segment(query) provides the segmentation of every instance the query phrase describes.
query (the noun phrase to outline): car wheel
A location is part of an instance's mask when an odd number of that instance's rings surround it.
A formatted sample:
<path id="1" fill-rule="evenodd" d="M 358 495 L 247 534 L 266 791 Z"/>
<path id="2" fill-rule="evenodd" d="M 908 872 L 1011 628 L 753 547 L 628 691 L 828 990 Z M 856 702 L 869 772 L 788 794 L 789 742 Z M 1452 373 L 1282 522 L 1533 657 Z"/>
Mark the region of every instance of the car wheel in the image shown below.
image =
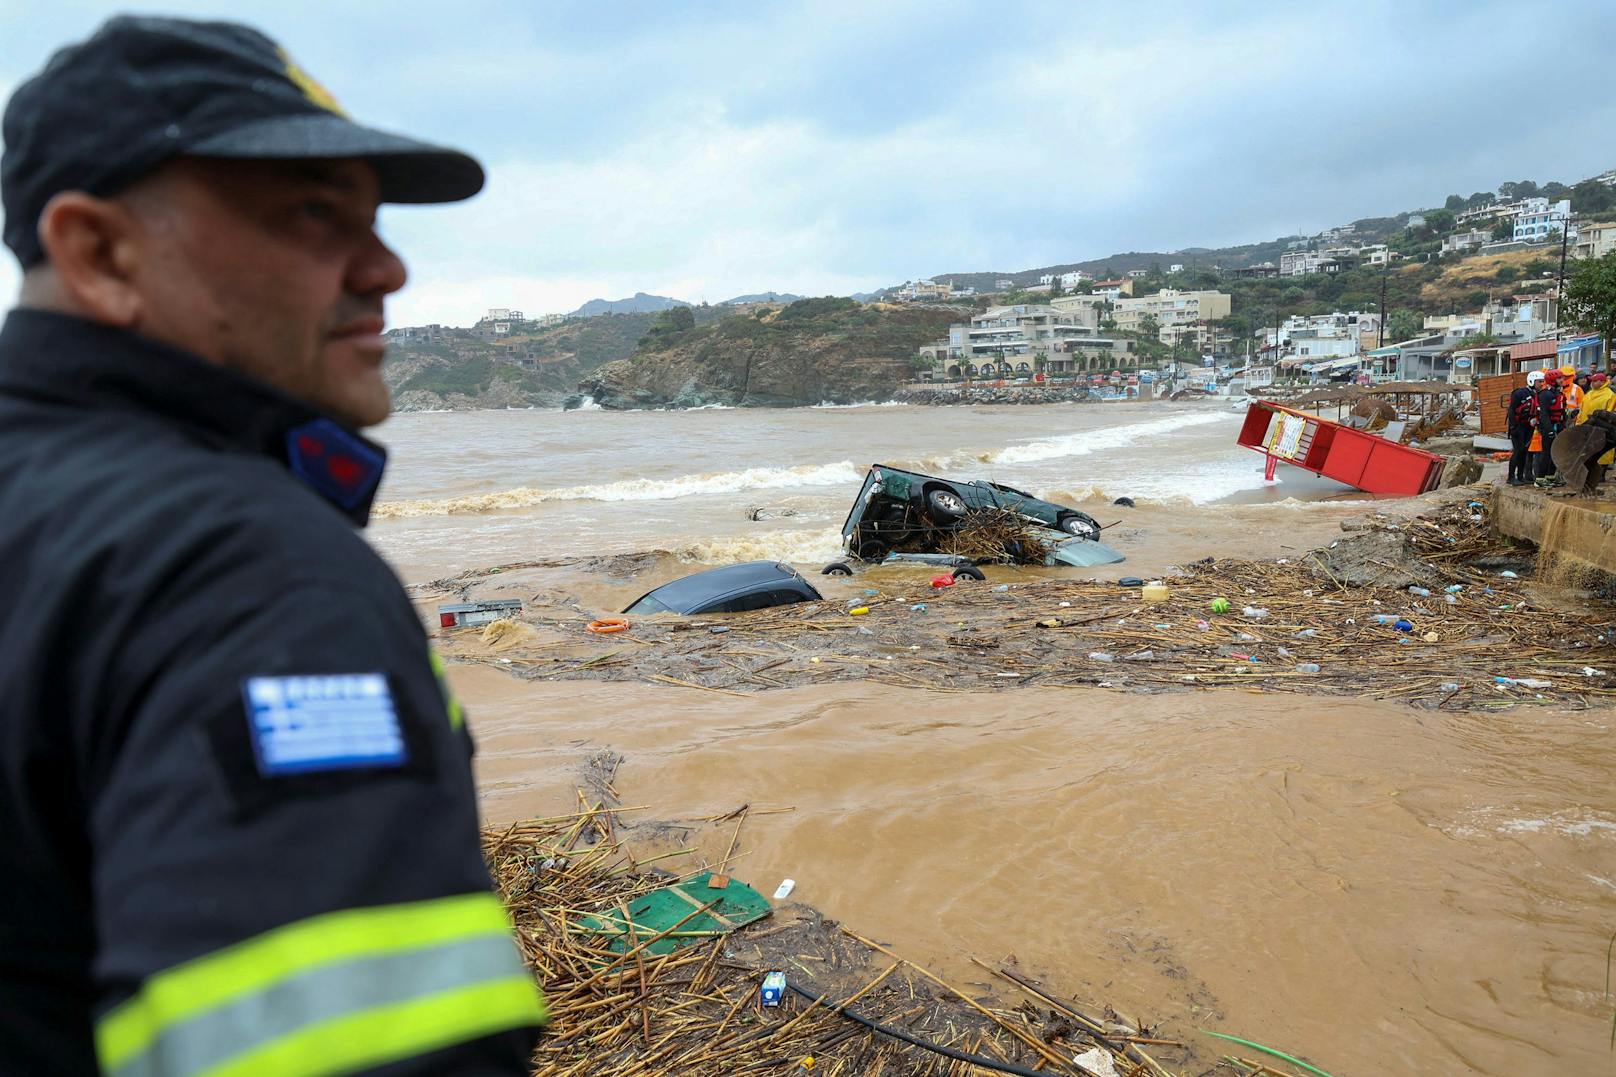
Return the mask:
<path id="1" fill-rule="evenodd" d="M 821 571 L 821 575 L 836 576 L 851 576 L 853 573 L 851 567 L 845 563 L 841 562 L 837 562 L 825 566 Z"/>
<path id="2" fill-rule="evenodd" d="M 934 488 L 926 492 L 926 501 L 929 512 L 941 521 L 953 522 L 963 518 L 967 512 L 967 506 L 961 497 L 953 491 L 945 488 Z"/>
<path id="3" fill-rule="evenodd" d="M 859 542 L 855 550 L 856 555 L 859 559 L 870 562 L 878 562 L 884 560 L 891 549 L 884 542 L 874 539 L 866 539 Z"/>
<path id="4" fill-rule="evenodd" d="M 1059 526 L 1061 530 L 1069 534 L 1093 540 L 1097 540 L 1100 534 L 1100 528 L 1096 521 L 1086 515 L 1078 513 L 1073 513 L 1060 517 Z"/>
<path id="5" fill-rule="evenodd" d="M 985 576 L 978 567 L 968 565 L 958 567 L 953 570 L 952 575 L 955 580 L 964 579 L 969 579 L 975 581 L 985 581 Z"/>

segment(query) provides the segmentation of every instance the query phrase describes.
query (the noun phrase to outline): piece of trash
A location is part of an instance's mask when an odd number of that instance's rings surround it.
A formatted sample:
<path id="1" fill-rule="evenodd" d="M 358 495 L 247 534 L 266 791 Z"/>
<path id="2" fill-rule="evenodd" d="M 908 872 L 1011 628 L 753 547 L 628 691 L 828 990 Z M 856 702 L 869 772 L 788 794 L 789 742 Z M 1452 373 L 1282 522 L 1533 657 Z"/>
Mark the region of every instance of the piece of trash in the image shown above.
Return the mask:
<path id="1" fill-rule="evenodd" d="M 1396 631 L 1404 633 L 1411 633 L 1414 629 L 1414 625 L 1409 621 L 1405 619 L 1398 619 L 1392 626 Z"/>
<path id="2" fill-rule="evenodd" d="M 1073 1058 L 1074 1063 L 1095 1077 L 1118 1077 L 1113 1057 L 1109 1051 L 1100 1047 L 1095 1047 Z"/>
<path id="3" fill-rule="evenodd" d="M 1160 603 L 1169 600 L 1169 590 L 1163 581 L 1154 581 L 1144 585 L 1142 589 L 1142 600 L 1147 603 Z"/>
<path id="4" fill-rule="evenodd" d="M 1023 675 L 1018 673 L 1008 672 L 999 672 L 995 673 L 995 678 L 1004 678 L 1008 679 L 1019 678 Z"/>
<path id="5" fill-rule="evenodd" d="M 878 596 L 880 592 L 875 589 L 865 589 L 863 592 L 865 596 L 870 597 Z"/>
<path id="6" fill-rule="evenodd" d="M 864 635 L 874 635 L 874 631 L 866 627 L 860 626 L 857 633 Z"/>
<path id="7" fill-rule="evenodd" d="M 773 895 L 774 900 L 783 900 L 788 897 L 796 885 L 794 879 L 786 878 L 779 885 Z"/>
<path id="8" fill-rule="evenodd" d="M 1450 695 L 1456 692 L 1460 689 L 1460 685 L 1455 682 L 1443 682 L 1439 687 L 1439 691 L 1446 695 Z"/>
<path id="9" fill-rule="evenodd" d="M 1115 506 L 1127 507 L 1131 508 L 1135 507 L 1135 502 L 1129 497 L 1124 496 L 1114 499 L 1112 504 Z"/>
<path id="10" fill-rule="evenodd" d="M 1246 632 L 1240 632 L 1237 637 L 1240 640 L 1246 642 L 1254 642 L 1259 638 Z"/>
<path id="11" fill-rule="evenodd" d="M 1059 608 L 1069 608 L 1072 604 L 1068 601 L 1063 601 L 1059 603 Z"/>
<path id="12" fill-rule="evenodd" d="M 709 629 L 710 634 L 724 634 L 729 632 L 730 628 L 726 626 L 715 626 Z"/>
<path id="13" fill-rule="evenodd" d="M 1249 619 L 1258 620 L 1266 619 L 1270 615 L 1270 611 L 1265 608 L 1251 606 L 1247 606 L 1242 609 L 1242 615 Z"/>
<path id="14" fill-rule="evenodd" d="M 785 991 L 785 977 L 782 971 L 771 971 L 765 975 L 760 991 L 760 1001 L 763 1006 L 772 1007 L 780 1005 Z"/>
<path id="15" fill-rule="evenodd" d="M 865 606 L 858 606 L 850 609 L 848 612 L 850 616 L 861 616 L 869 614 L 869 607 Z"/>
<path id="16" fill-rule="evenodd" d="M 1425 642 L 1434 643 L 1439 641 L 1439 634 L 1433 630 L 1424 634 L 1423 638 Z"/>
<path id="17" fill-rule="evenodd" d="M 1008 584 L 1000 584 L 992 587 L 992 591 L 1001 593 L 1008 592 L 1010 588 Z"/>
<path id="18" fill-rule="evenodd" d="M 813 1056 L 805 1056 L 798 1061 L 798 1067 L 801 1071 L 810 1072 L 814 1069 L 816 1062 Z"/>
<path id="19" fill-rule="evenodd" d="M 1290 651 L 1281 645 L 1277 650 L 1278 656 L 1282 658 L 1288 658 L 1292 656 Z"/>
<path id="20" fill-rule="evenodd" d="M 1119 586 L 1126 587 L 1138 587 L 1143 586 L 1145 582 L 1142 578 L 1130 576 L 1126 576 L 1121 578 L 1117 581 Z"/>
<path id="21" fill-rule="evenodd" d="M 1461 584 L 1453 584 L 1444 588 L 1444 591 L 1449 594 L 1456 594 L 1460 593 L 1464 590 L 1464 586 Z"/>
<path id="22" fill-rule="evenodd" d="M 1320 672 L 1321 668 L 1319 664 L 1313 663 L 1301 663 L 1296 666 L 1296 671 L 1300 673 L 1311 674 Z"/>
<path id="23" fill-rule="evenodd" d="M 1582 667 L 1582 674 L 1586 677 L 1606 676 L 1605 672 L 1591 667 Z"/>
<path id="24" fill-rule="evenodd" d="M 706 882 L 706 886 L 711 889 L 726 889 L 731 881 L 729 876 L 718 873 L 711 873 Z"/>
<path id="25" fill-rule="evenodd" d="M 1202 620 L 1198 620 L 1196 623 L 1197 630 L 1202 631 L 1208 631 L 1211 627 L 1208 621 Z"/>
<path id="26" fill-rule="evenodd" d="M 1407 590 L 1409 594 L 1418 597 L 1429 597 L 1431 594 L 1430 590 L 1417 586 L 1409 586 Z"/>
<path id="27" fill-rule="evenodd" d="M 1538 689 L 1552 687 L 1554 682 L 1532 678 L 1516 678 L 1504 676 L 1496 676 L 1493 681 L 1498 684 L 1517 686 L 1533 689 Z"/>
<path id="28" fill-rule="evenodd" d="M 1061 627 L 1062 623 L 1058 618 L 1047 618 L 1036 622 L 1040 627 L 1053 628 Z"/>
<path id="29" fill-rule="evenodd" d="M 1216 597 L 1211 602 L 1209 608 L 1215 614 L 1224 614 L 1229 612 L 1231 606 L 1228 600 L 1222 597 Z"/>
<path id="30" fill-rule="evenodd" d="M 1123 661 L 1150 661 L 1154 660 L 1154 654 L 1152 649 L 1146 649 L 1135 653 L 1123 656 Z"/>
<path id="31" fill-rule="evenodd" d="M 1114 655 L 1104 652 L 1095 651 L 1088 654 L 1088 659 L 1099 662 L 1108 663 L 1115 661 Z"/>
<path id="32" fill-rule="evenodd" d="M 1313 638 L 1317 636 L 1317 630 L 1310 628 L 1308 629 L 1300 630 L 1295 635 L 1299 638 Z"/>
<path id="33" fill-rule="evenodd" d="M 1399 619 L 1393 615 L 1385 614 L 1374 614 L 1372 618 L 1373 622 L 1378 625 L 1390 625 L 1395 623 Z"/>
<path id="34" fill-rule="evenodd" d="M 818 664 L 822 661 L 820 657 L 812 657 L 808 660 L 813 664 Z"/>
<path id="35" fill-rule="evenodd" d="M 935 589 L 950 587 L 955 586 L 955 580 L 952 575 L 940 574 L 932 577 L 930 581 L 930 586 Z"/>
<path id="36" fill-rule="evenodd" d="M 1504 578 L 1518 578 L 1518 574 L 1511 570 L 1504 570 L 1499 573 L 1499 575 Z"/>
<path id="37" fill-rule="evenodd" d="M 1457 596 L 1450 594 L 1444 596 L 1445 603 L 1451 605 L 1457 605 L 1458 603 Z"/>
<path id="38" fill-rule="evenodd" d="M 927 605 L 924 603 L 917 603 L 910 606 L 911 611 L 923 613 L 927 611 Z"/>

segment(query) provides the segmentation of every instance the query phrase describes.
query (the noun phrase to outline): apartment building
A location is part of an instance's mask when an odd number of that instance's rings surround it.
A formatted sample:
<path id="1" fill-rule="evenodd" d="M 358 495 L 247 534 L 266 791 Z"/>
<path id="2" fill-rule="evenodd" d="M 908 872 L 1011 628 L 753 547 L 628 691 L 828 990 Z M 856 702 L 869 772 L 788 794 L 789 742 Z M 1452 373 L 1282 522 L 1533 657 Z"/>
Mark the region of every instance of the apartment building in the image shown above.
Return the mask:
<path id="1" fill-rule="evenodd" d="M 1491 233 L 1483 230 L 1456 232 L 1449 234 L 1442 242 L 1441 251 L 1444 255 L 1460 253 L 1472 250 L 1476 250 L 1491 240 Z"/>
<path id="2" fill-rule="evenodd" d="M 1571 247 L 1571 256 L 1575 258 L 1600 258 L 1616 249 L 1616 222 L 1604 222 L 1598 223 L 1582 222 L 1573 226 L 1575 238 Z"/>
<path id="3" fill-rule="evenodd" d="M 1564 199 L 1551 203 L 1547 198 L 1529 198 L 1521 200 L 1519 211 L 1514 215 L 1513 238 L 1516 242 L 1540 242 L 1559 235 L 1565 230 L 1570 214 L 1570 200 Z"/>
<path id="4" fill-rule="evenodd" d="M 1130 279 L 1121 279 L 1096 280 L 1089 294 L 1112 300 L 1133 295 L 1134 281 Z"/>
<path id="5" fill-rule="evenodd" d="M 1161 341 L 1172 344 L 1182 338 L 1181 328 L 1200 322 L 1209 322 L 1227 317 L 1231 311 L 1231 295 L 1213 290 L 1181 291 L 1173 289 L 1165 289 L 1155 295 L 1119 298 L 1113 302 L 1112 317 L 1119 330 L 1138 332 L 1144 316 L 1153 316 L 1159 328 Z"/>

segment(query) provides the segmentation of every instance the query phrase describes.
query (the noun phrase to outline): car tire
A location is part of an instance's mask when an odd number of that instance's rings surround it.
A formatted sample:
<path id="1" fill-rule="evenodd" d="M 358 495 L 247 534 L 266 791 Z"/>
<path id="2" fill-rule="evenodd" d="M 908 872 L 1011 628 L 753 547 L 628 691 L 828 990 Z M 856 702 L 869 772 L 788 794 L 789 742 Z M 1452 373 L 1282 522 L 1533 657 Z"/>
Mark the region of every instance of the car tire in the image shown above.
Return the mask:
<path id="1" fill-rule="evenodd" d="M 821 575 L 834 576 L 851 576 L 853 572 L 852 568 L 844 562 L 835 562 L 824 567 L 821 571 Z"/>
<path id="2" fill-rule="evenodd" d="M 877 539 L 864 539 L 859 542 L 855 550 L 856 556 L 861 560 L 869 562 L 881 562 L 891 550 L 887 544 Z"/>
<path id="3" fill-rule="evenodd" d="M 941 487 L 934 487 L 926 491 L 926 505 L 928 514 L 941 523 L 952 524 L 964 518 L 968 509 L 963 499 L 952 490 Z"/>
<path id="4" fill-rule="evenodd" d="M 1097 522 L 1087 515 L 1079 513 L 1071 513 L 1061 517 L 1058 521 L 1059 529 L 1071 535 L 1092 540 L 1098 540 L 1101 530 Z"/>
<path id="5" fill-rule="evenodd" d="M 973 565 L 965 565 L 954 568 L 952 575 L 955 580 L 968 579 L 975 581 L 985 581 L 985 574 L 978 568 Z"/>

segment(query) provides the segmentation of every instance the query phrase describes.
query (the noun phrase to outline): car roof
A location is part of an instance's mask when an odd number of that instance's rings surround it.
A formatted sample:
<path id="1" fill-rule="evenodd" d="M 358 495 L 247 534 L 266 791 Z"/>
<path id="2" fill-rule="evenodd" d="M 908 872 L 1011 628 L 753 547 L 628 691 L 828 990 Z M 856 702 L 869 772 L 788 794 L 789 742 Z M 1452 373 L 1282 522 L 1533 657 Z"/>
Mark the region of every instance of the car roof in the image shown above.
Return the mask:
<path id="1" fill-rule="evenodd" d="M 706 570 L 674 580 L 650 591 L 646 597 L 654 597 L 669 608 L 680 611 L 693 607 L 709 599 L 752 586 L 782 583 L 802 579 L 789 565 L 771 561 L 754 561 Z"/>

